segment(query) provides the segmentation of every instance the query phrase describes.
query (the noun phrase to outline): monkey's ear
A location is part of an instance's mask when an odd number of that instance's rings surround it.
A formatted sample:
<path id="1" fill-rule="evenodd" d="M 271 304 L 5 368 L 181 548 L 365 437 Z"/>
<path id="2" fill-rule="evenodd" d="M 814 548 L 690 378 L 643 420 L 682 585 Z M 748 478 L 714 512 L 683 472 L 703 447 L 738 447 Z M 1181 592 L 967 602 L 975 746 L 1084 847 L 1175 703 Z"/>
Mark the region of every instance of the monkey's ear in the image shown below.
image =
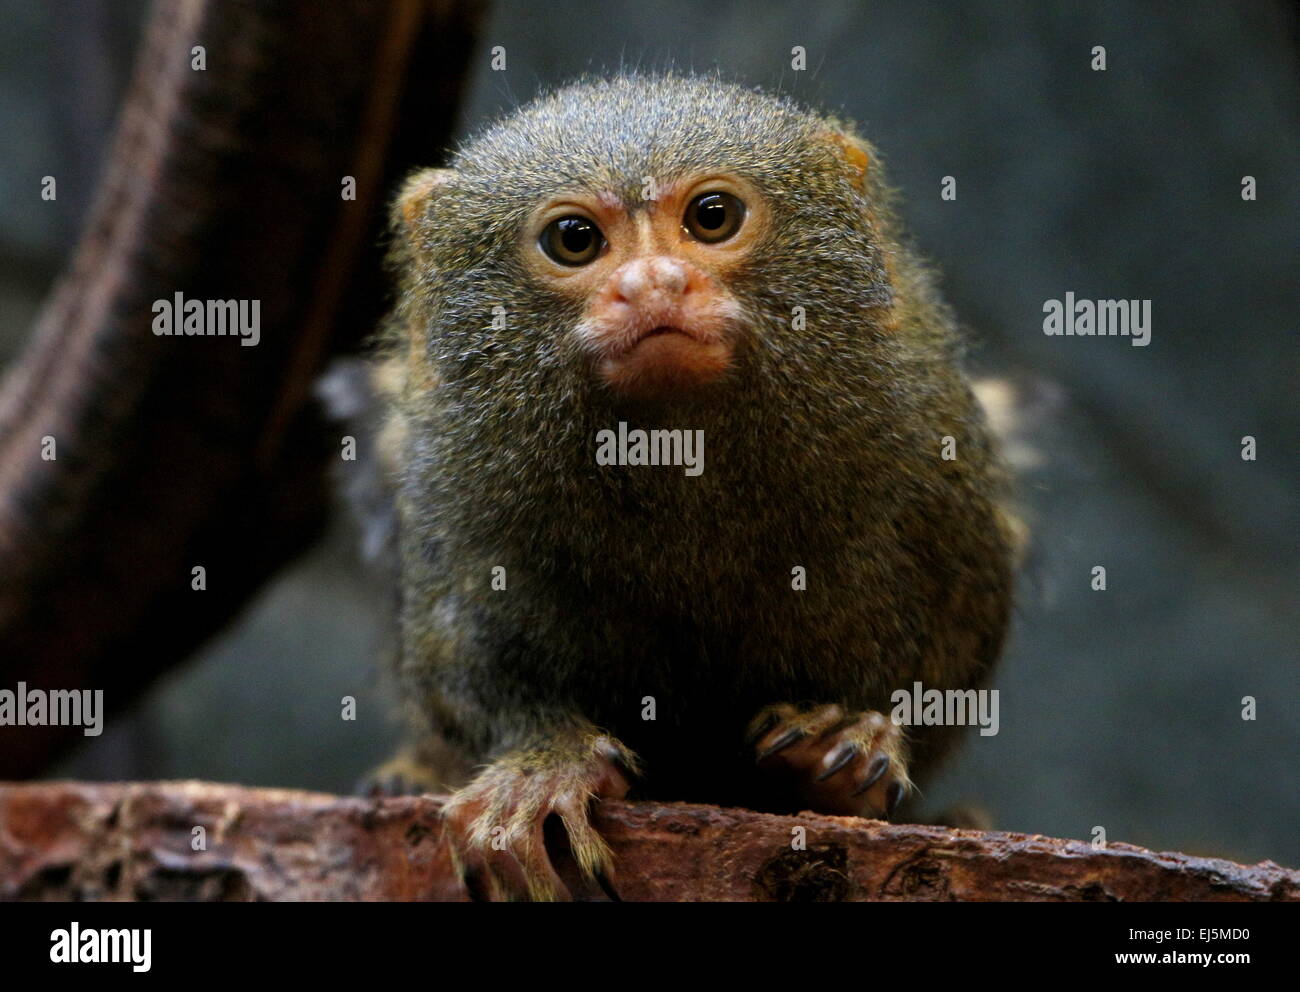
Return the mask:
<path id="1" fill-rule="evenodd" d="M 839 152 L 849 171 L 851 180 L 860 193 L 866 191 L 868 173 L 872 163 L 872 152 L 866 142 L 852 134 L 838 130 L 834 130 L 829 133 L 829 139 Z"/>
<path id="2" fill-rule="evenodd" d="M 412 175 L 406 179 L 392 209 L 391 217 L 395 227 L 405 232 L 409 232 L 426 211 L 431 200 L 440 188 L 449 184 L 455 175 L 455 169 L 426 169 Z"/>

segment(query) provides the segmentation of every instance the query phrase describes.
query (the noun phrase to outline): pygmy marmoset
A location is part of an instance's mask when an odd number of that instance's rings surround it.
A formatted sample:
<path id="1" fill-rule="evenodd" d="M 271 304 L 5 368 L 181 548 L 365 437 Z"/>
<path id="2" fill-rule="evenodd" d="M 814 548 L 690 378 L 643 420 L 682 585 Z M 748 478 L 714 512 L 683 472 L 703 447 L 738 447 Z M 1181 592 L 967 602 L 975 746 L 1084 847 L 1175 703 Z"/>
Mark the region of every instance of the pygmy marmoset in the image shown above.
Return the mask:
<path id="1" fill-rule="evenodd" d="M 409 178 L 393 210 L 393 263 L 400 289 L 374 378 L 389 398 L 383 440 L 396 504 L 401 600 L 400 676 L 418 734 L 390 769 L 417 786 L 455 789 L 444 815 L 460 868 L 475 895 L 564 897 L 543 840 L 542 821 L 557 813 L 582 872 L 610 884 L 609 850 L 587 819 L 590 798 L 625 794 L 792 811 L 887 816 L 951 742 L 953 727 L 897 727 L 887 716 L 894 689 L 979 687 L 999 654 L 1010 606 L 1016 528 L 996 447 L 961 366 L 953 318 L 899 233 L 875 153 L 847 124 L 767 94 L 706 77 L 628 75 L 583 82 L 544 96 L 469 140 L 446 167 Z"/>

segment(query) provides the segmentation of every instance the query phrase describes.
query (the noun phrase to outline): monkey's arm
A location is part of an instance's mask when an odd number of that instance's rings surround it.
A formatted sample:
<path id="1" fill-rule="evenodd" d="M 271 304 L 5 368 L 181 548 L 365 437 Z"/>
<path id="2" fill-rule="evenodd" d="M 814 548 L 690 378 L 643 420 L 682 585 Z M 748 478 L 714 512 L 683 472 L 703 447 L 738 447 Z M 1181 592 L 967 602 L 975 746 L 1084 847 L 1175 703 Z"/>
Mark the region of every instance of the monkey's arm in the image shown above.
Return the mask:
<path id="1" fill-rule="evenodd" d="M 563 899 L 570 896 L 554 869 L 544 843 L 544 824 L 553 813 L 561 820 L 576 862 L 586 878 L 612 892 L 611 852 L 589 823 L 589 804 L 595 798 L 623 798 L 638 771 L 636 757 L 620 742 L 596 725 L 566 688 L 564 660 L 546 645 L 532 642 L 508 617 L 493 613 L 496 593 L 458 595 L 442 589 L 407 613 L 402 673 L 409 699 L 419 701 L 414 713 L 424 719 L 425 742 L 407 756 L 437 760 L 442 784 L 457 787 L 443 812 L 457 867 L 473 896 L 486 899 Z"/>

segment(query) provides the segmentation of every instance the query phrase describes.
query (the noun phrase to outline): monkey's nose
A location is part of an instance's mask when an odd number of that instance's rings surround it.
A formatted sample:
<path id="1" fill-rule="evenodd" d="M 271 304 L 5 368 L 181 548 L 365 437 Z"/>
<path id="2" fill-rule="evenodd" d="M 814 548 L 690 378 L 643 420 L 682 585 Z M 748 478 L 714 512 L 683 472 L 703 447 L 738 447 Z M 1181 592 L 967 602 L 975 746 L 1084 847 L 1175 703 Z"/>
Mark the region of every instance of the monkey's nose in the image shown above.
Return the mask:
<path id="1" fill-rule="evenodd" d="M 684 262 L 667 256 L 653 256 L 631 260 L 619 269 L 615 276 L 617 292 L 624 302 L 637 306 L 657 297 L 677 297 L 687 294 L 690 286 L 690 272 Z"/>

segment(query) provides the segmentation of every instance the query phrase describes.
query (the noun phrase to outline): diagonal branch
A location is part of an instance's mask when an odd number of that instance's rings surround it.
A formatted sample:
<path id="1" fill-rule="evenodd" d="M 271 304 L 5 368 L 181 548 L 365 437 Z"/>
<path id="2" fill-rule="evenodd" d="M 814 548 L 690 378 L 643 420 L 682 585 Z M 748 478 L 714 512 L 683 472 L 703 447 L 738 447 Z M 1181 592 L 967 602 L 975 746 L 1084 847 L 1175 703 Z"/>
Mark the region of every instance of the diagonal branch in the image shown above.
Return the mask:
<path id="1" fill-rule="evenodd" d="M 354 342 L 375 323 L 386 302 L 379 262 L 385 199 L 401 173 L 439 159 L 451 129 L 478 16 L 478 5 L 426 0 L 257 3 L 246 0 L 160 0 L 155 8 L 94 206 L 71 264 L 44 307 L 29 346 L 0 389 L 0 684 L 104 689 L 109 709 L 120 709 L 145 684 L 227 621 L 263 580 L 318 534 L 328 505 L 326 467 L 335 452 L 310 399 L 310 385 L 331 352 Z M 235 337 L 157 337 L 153 304 L 179 294 L 186 300 L 259 300 L 260 342 L 247 348 Z M 0 728 L 0 776 L 32 776 L 54 755 L 73 728 Z M 207 590 L 190 588 L 194 566 L 206 568 Z M 344 176 L 356 177 L 356 200 L 341 197 Z M 194 46 L 205 48 L 206 69 L 192 68 Z"/>

